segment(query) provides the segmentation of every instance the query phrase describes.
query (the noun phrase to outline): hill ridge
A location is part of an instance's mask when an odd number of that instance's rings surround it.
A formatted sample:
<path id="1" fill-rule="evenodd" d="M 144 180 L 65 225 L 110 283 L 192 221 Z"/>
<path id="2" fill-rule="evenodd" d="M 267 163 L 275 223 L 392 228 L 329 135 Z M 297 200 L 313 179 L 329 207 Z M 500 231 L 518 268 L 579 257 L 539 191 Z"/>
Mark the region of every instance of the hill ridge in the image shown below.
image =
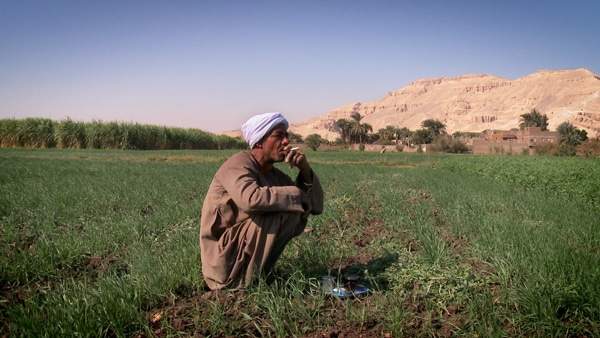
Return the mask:
<path id="1" fill-rule="evenodd" d="M 444 122 L 448 133 L 459 132 L 480 132 L 486 130 L 507 130 L 518 127 L 521 115 L 530 112 L 533 108 L 548 116 L 550 130 L 555 130 L 557 126 L 564 122 L 569 122 L 580 129 L 586 130 L 589 137 L 600 137 L 600 76 L 585 68 L 571 70 L 539 70 L 530 74 L 513 80 L 488 74 L 467 74 L 454 77 L 439 77 L 418 79 L 401 88 L 389 91 L 383 95 L 380 99 L 368 102 L 352 102 L 334 109 L 323 115 L 290 125 L 290 130 L 303 136 L 318 134 L 329 140 L 335 140 L 340 134 L 335 122 L 342 118 L 350 120 L 351 114 L 357 110 L 363 117 L 362 122 L 371 124 L 374 132 L 389 125 L 400 128 L 405 127 L 411 130 L 421 129 L 421 122 L 427 119 L 435 119 Z"/>

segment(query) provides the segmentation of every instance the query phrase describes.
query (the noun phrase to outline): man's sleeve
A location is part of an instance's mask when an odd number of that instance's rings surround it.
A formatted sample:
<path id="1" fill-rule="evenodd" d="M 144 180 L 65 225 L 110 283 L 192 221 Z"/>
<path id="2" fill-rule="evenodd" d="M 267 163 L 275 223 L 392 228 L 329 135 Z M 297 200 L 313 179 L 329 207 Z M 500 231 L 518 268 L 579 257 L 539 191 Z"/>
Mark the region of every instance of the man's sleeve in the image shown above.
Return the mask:
<path id="1" fill-rule="evenodd" d="M 305 183 L 303 176 L 299 174 L 296 180 L 296 185 L 301 189 L 306 192 L 307 195 L 312 207 L 311 214 L 317 215 L 322 213 L 324 208 L 324 193 L 320 181 L 318 177 L 314 171 L 312 171 L 312 183 L 310 184 Z"/>
<path id="2" fill-rule="evenodd" d="M 296 212 L 301 213 L 304 211 L 302 205 L 302 191 L 294 185 L 288 186 L 264 187 L 257 184 L 258 170 L 250 161 L 236 160 L 227 162 L 219 172 L 219 180 L 239 208 L 249 214 L 255 214 L 269 212 Z"/>

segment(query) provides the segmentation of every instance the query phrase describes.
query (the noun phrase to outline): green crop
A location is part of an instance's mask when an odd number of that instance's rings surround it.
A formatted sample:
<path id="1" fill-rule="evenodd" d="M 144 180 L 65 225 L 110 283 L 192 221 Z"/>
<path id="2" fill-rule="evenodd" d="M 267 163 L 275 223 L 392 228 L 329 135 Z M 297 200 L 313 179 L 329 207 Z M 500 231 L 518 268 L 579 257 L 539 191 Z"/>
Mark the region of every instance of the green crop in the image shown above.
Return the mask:
<path id="1" fill-rule="evenodd" d="M 594 159 L 544 157 L 447 155 L 349 152 L 345 151 L 305 152 L 326 189 L 325 213 L 310 218 L 307 231 L 290 243 L 271 276 L 261 276 L 255 285 L 243 291 L 212 293 L 203 291 L 198 240 L 200 214 L 204 195 L 218 166 L 235 151 L 129 151 L 41 149 L 0 149 L 0 335 L 13 336 L 310 336 L 348 332 L 368 336 L 599 336 L 600 331 L 600 237 L 598 233 L 598 161 Z M 355 299 L 336 299 L 319 292 L 319 275 L 341 276 L 349 273 L 359 275 L 361 283 L 373 291 L 367 296 Z M 298 172 L 282 163 L 280 168 L 294 176 Z"/>

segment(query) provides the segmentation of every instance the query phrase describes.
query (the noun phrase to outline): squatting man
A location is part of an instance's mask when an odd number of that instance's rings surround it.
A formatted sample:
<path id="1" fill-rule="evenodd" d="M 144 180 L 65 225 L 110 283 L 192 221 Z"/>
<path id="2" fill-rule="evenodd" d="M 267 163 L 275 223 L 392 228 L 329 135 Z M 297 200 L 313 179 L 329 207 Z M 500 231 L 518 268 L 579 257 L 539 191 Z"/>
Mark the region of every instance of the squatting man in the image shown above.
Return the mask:
<path id="1" fill-rule="evenodd" d="M 248 286 L 258 274 L 268 274 L 271 270 L 289 242 L 304 231 L 310 214 L 320 214 L 323 210 L 323 190 L 318 178 L 302 152 L 289 146 L 288 121 L 279 113 L 266 113 L 251 117 L 242 127 L 242 134 L 252 150 L 238 153 L 227 160 L 217 171 L 210 185 L 203 204 L 201 218 L 200 241 L 202 272 L 207 286 L 213 290 L 228 288 L 236 289 Z M 300 169 L 295 181 L 282 171 L 274 167 L 274 163 L 285 161 L 291 166 Z"/>

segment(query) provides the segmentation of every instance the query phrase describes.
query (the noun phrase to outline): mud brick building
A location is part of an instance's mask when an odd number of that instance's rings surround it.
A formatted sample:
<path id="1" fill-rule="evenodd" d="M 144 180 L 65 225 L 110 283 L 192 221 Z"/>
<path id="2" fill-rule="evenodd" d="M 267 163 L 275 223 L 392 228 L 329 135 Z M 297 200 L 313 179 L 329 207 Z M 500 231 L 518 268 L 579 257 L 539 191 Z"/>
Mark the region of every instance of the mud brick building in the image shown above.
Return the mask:
<path id="1" fill-rule="evenodd" d="M 527 127 L 523 130 L 492 130 L 485 133 L 481 138 L 471 139 L 468 143 L 474 154 L 534 154 L 533 147 L 538 144 L 545 142 L 556 143 L 556 132 L 543 131 L 538 127 Z"/>

